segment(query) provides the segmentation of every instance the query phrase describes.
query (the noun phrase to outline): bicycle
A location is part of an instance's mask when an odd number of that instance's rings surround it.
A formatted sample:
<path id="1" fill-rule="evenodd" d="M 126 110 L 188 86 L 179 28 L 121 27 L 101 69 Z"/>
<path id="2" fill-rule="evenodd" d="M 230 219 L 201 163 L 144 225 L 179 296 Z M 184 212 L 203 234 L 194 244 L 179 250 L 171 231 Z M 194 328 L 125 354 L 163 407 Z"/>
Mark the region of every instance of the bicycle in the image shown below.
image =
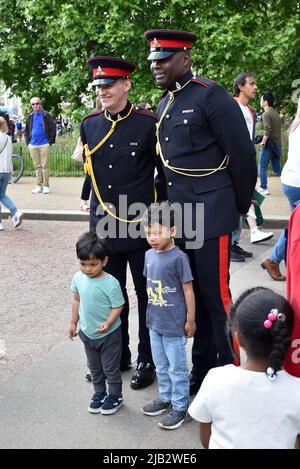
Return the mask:
<path id="1" fill-rule="evenodd" d="M 20 154 L 16 153 L 13 153 L 12 155 L 13 171 L 12 176 L 12 180 L 15 184 L 23 175 L 24 171 L 24 162 L 23 158 Z"/>

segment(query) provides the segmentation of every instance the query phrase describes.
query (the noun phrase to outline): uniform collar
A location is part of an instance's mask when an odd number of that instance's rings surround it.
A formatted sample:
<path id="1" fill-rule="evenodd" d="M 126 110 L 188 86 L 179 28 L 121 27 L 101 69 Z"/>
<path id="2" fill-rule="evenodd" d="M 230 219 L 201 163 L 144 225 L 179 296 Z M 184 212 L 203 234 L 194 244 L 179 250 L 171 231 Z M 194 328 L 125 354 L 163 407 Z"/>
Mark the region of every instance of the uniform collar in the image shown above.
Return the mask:
<path id="1" fill-rule="evenodd" d="M 193 74 L 191 70 L 190 70 L 186 73 L 179 79 L 174 83 L 168 87 L 168 91 L 178 91 L 189 81 L 193 78 Z"/>
<path id="2" fill-rule="evenodd" d="M 107 114 L 111 117 L 110 118 L 115 121 L 121 118 L 126 116 L 129 112 L 131 108 L 131 104 L 128 100 L 127 103 L 124 109 L 118 113 L 116 114 L 110 114 L 107 110 Z"/>

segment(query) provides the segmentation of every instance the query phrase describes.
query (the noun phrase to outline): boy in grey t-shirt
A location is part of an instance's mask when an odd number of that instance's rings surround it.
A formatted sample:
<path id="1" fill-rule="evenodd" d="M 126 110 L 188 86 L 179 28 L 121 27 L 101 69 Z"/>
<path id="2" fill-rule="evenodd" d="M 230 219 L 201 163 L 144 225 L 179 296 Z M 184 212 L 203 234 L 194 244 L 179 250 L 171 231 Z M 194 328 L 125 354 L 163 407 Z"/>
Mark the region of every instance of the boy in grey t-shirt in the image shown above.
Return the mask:
<path id="1" fill-rule="evenodd" d="M 151 348 L 157 375 L 159 387 L 159 398 L 141 409 L 144 414 L 151 416 L 159 415 L 169 410 L 159 423 L 160 427 L 167 429 L 176 429 L 182 425 L 186 416 L 189 400 L 189 383 L 188 370 L 185 346 L 187 338 L 192 337 L 195 332 L 195 301 L 192 283 L 193 279 L 188 257 L 174 243 L 173 239 L 176 233 L 176 228 L 174 224 L 174 211 L 168 202 L 151 204 L 144 217 L 144 223 L 147 240 L 152 248 L 146 252 L 144 274 L 147 280 L 148 305 L 147 312 L 147 323 L 150 333 Z"/>

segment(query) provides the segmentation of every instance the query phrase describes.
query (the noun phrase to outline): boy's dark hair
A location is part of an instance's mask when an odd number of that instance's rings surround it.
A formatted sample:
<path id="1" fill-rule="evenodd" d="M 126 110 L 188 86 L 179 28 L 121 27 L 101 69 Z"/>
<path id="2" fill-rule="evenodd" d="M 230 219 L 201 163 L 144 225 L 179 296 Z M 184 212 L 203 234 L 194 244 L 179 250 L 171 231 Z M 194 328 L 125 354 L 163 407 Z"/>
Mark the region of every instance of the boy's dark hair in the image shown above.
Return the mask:
<path id="1" fill-rule="evenodd" d="M 263 100 L 268 102 L 268 104 L 271 108 L 273 106 L 275 99 L 275 98 L 272 92 L 263 92 L 262 95 Z"/>
<path id="2" fill-rule="evenodd" d="M 96 232 L 86 232 L 80 236 L 76 244 L 76 252 L 78 259 L 83 260 L 88 260 L 92 258 L 95 258 L 103 261 L 109 253 L 108 247 L 106 241 L 103 239 L 99 238 Z"/>
<path id="3" fill-rule="evenodd" d="M 240 90 L 239 86 L 245 86 L 247 77 L 256 77 L 255 73 L 249 72 L 241 72 L 236 78 L 234 81 L 233 86 L 233 96 L 238 97 L 240 94 Z"/>
<path id="4" fill-rule="evenodd" d="M 249 355 L 256 358 L 268 358 L 269 366 L 274 370 L 274 374 L 282 368 L 287 352 L 291 342 L 291 336 L 294 314 L 291 306 L 284 297 L 266 288 L 260 287 L 256 287 L 247 290 L 242 294 L 232 306 L 230 310 L 230 321 L 233 332 L 237 331 L 241 335 L 245 342 L 245 348 Z M 266 328 L 264 323 L 272 309 L 278 310 L 278 314 L 283 314 L 282 318 L 278 317 L 272 324 L 271 328 Z"/>
<path id="5" fill-rule="evenodd" d="M 163 226 L 169 227 L 169 228 L 173 227 L 175 222 L 175 218 L 174 209 L 170 203 L 165 201 L 158 203 L 152 203 L 147 209 L 143 216 L 143 224 L 149 227 L 155 223 L 157 223 Z"/>

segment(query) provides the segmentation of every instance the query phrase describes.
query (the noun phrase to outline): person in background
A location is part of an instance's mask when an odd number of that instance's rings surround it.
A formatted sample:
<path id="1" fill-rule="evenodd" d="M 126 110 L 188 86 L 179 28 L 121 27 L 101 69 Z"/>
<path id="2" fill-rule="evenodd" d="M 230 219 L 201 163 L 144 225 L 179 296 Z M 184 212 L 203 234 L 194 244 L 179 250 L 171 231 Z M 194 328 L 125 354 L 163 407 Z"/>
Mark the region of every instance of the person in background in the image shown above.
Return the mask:
<path id="1" fill-rule="evenodd" d="M 11 138 L 7 135 L 8 131 L 8 127 L 5 118 L 1 116 L 0 119 L 0 232 L 4 229 L 2 222 L 1 211 L 1 204 L 8 208 L 11 213 L 13 227 L 16 228 L 21 225 L 23 217 L 23 213 L 18 210 L 12 200 L 6 195 L 6 191 L 9 180 L 13 171 L 12 158 L 12 142 Z"/>
<path id="2" fill-rule="evenodd" d="M 25 139 L 36 170 L 37 184 L 36 188 L 32 190 L 32 194 L 42 193 L 47 194 L 50 192 L 49 187 L 49 170 L 50 146 L 55 143 L 56 133 L 56 125 L 51 115 L 45 110 L 43 108 L 39 97 L 34 97 L 30 99 L 30 104 L 33 110 L 28 116 L 26 120 L 25 131 Z"/>
<path id="3" fill-rule="evenodd" d="M 288 153 L 287 160 L 283 168 L 281 175 L 281 179 L 283 192 L 287 198 L 290 206 L 291 211 L 293 211 L 300 201 L 300 98 L 298 101 L 297 113 L 289 129 L 288 146 Z M 273 280 L 282 281 L 286 280 L 286 276 L 280 272 L 280 263 L 285 259 L 286 247 L 286 237 L 284 231 L 280 236 L 270 255 L 262 260 L 261 267 L 268 272 L 268 273 Z"/>
<path id="4" fill-rule="evenodd" d="M 240 296 L 230 310 L 232 329 L 240 346 L 246 353 L 246 362 L 240 366 L 229 365 L 210 370 L 189 410 L 190 415 L 200 423 L 200 438 L 204 448 L 215 449 L 293 449 L 299 444 L 300 424 L 300 381 L 282 369 L 290 344 L 294 313 L 288 301 L 280 295 L 266 288 L 258 287 L 247 290 Z"/>
<path id="5" fill-rule="evenodd" d="M 260 143 L 260 153 L 259 168 L 260 186 L 258 190 L 259 193 L 265 196 L 270 194 L 267 184 L 267 171 L 270 161 L 273 170 L 279 177 L 281 174 L 280 160 L 282 152 L 281 139 L 281 120 L 279 114 L 273 107 L 274 101 L 275 99 L 273 93 L 269 92 L 264 92 L 261 97 L 260 102 L 260 106 L 264 111 L 262 115 L 262 121 L 264 133 L 262 141 Z"/>
<path id="6" fill-rule="evenodd" d="M 254 73 L 242 72 L 235 78 L 233 85 L 233 95 L 239 105 L 245 119 L 251 140 L 254 142 L 255 134 L 255 126 L 256 116 L 253 109 L 249 104 L 250 99 L 254 99 L 257 91 L 256 78 Z M 259 243 L 271 239 L 273 236 L 273 232 L 264 232 L 258 228 L 256 218 L 254 205 L 252 204 L 247 214 L 247 221 L 250 228 L 250 239 L 251 243 Z M 232 234 L 231 257 L 231 261 L 242 262 L 247 258 L 254 256 L 251 252 L 246 251 L 239 246 L 239 242 L 241 233 L 241 226 L 243 218 L 242 216 L 240 220 L 240 225 Z"/>
<path id="7" fill-rule="evenodd" d="M 154 110 L 151 104 L 151 103 L 144 101 L 140 103 L 137 106 L 144 109 L 154 112 Z"/>
<path id="8" fill-rule="evenodd" d="M 8 128 L 8 135 L 10 136 L 13 143 L 15 142 L 15 128 L 16 128 L 14 120 L 11 118 L 9 119 Z"/>
<path id="9" fill-rule="evenodd" d="M 22 124 L 21 120 L 17 120 L 15 125 L 16 125 L 17 132 L 16 133 L 17 139 L 20 143 L 22 140 Z"/>

